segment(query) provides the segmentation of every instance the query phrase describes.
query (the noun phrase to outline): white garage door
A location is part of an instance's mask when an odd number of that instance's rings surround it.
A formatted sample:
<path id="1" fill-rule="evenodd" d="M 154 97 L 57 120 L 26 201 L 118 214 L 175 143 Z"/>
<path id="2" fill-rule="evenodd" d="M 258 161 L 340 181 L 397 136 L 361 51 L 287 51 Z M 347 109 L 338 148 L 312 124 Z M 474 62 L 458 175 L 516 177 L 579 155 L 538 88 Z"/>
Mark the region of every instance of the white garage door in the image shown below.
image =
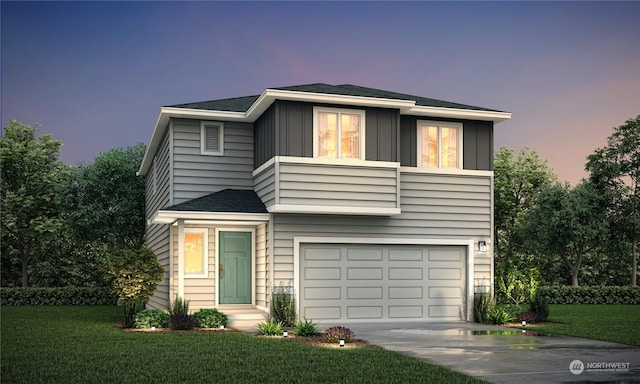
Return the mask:
<path id="1" fill-rule="evenodd" d="M 363 321 L 370 320 L 465 320 L 465 282 L 466 248 L 461 246 L 325 244 L 301 244 L 300 255 L 300 315 L 315 320 Z"/>

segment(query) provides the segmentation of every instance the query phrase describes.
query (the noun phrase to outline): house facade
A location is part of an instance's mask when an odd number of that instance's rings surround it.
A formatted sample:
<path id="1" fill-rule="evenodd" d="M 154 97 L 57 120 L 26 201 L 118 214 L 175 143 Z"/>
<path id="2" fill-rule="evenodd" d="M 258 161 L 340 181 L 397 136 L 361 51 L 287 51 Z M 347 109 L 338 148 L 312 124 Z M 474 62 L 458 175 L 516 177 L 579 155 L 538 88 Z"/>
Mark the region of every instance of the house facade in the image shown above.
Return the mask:
<path id="1" fill-rule="evenodd" d="M 147 245 L 154 250 L 166 273 L 148 305 L 163 310 L 176 296 L 190 301 L 192 309 L 217 307 L 229 314 L 241 310 L 264 314 L 269 312 L 271 295 L 276 289 L 294 293 L 299 315 L 327 324 L 360 321 L 449 321 L 472 320 L 473 292 L 489 290 L 493 285 L 493 125 L 510 118 L 510 113 L 352 85 L 312 84 L 268 89 L 259 95 L 162 107 L 138 174 L 146 176 Z"/>

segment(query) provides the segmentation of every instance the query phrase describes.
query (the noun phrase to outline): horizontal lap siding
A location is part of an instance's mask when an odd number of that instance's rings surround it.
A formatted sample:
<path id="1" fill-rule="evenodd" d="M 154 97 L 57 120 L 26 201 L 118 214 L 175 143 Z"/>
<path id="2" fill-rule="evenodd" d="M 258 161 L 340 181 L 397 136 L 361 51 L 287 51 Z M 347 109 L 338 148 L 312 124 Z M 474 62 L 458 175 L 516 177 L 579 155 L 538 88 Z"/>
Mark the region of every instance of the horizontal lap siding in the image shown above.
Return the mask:
<path id="1" fill-rule="evenodd" d="M 157 210 L 169 205 L 170 197 L 170 173 L 169 169 L 170 159 L 169 136 L 165 135 L 157 153 L 151 169 L 147 176 L 146 183 L 145 200 L 146 220 L 150 219 Z M 169 226 L 165 224 L 147 224 L 145 236 L 146 240 L 146 244 L 155 254 L 160 264 L 164 269 L 164 276 L 162 281 L 158 285 L 149 301 L 149 307 L 164 309 L 167 306 L 169 297 L 170 251 Z M 155 177 L 156 183 L 155 193 L 152 184 Z"/>
<path id="2" fill-rule="evenodd" d="M 224 122 L 224 156 L 201 155 L 200 134 L 200 120 L 175 119 L 173 123 L 173 173 L 174 195 L 173 205 L 228 188 L 237 189 L 252 189 L 253 182 L 251 173 L 253 169 L 253 128 L 252 124 L 228 122 Z"/>
<path id="3" fill-rule="evenodd" d="M 280 163 L 279 187 L 279 204 L 288 205 L 344 206 L 357 207 L 397 208 L 397 168 L 373 168 L 284 163 Z"/>
<path id="4" fill-rule="evenodd" d="M 485 239 L 491 237 L 491 178 L 487 176 L 438 175 L 423 173 L 401 172 L 401 215 L 389 217 L 342 216 L 336 215 L 310 215 L 278 214 L 274 216 L 274 283 L 286 284 L 293 280 L 293 236 L 362 237 L 372 238 L 374 244 L 376 237 L 425 239 L 430 238 Z M 491 257 L 482 257 L 477 260 L 475 269 L 480 273 L 480 277 L 490 277 L 486 270 L 491 264 Z"/>
<path id="5" fill-rule="evenodd" d="M 271 165 L 266 169 L 259 174 L 255 176 L 254 181 L 254 189 L 256 193 L 267 207 L 275 204 L 275 165 Z"/>

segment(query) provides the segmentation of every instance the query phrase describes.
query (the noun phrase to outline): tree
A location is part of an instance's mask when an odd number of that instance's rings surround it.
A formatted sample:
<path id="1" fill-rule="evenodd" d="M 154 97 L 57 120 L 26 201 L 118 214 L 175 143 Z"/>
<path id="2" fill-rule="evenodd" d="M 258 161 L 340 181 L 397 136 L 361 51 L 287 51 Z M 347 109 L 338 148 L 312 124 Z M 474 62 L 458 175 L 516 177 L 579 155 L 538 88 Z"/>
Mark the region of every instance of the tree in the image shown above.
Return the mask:
<path id="1" fill-rule="evenodd" d="M 640 115 L 633 119 L 629 119 L 622 125 L 614 129 L 613 134 L 608 137 L 606 146 L 598 149 L 589 157 L 585 169 L 590 172 L 590 180 L 606 198 L 607 212 L 611 225 L 616 227 L 616 231 L 610 234 L 620 237 L 613 242 L 618 244 L 620 240 L 627 240 L 631 245 L 631 285 L 636 287 L 638 270 L 637 259 L 637 245 L 640 235 Z"/>
<path id="2" fill-rule="evenodd" d="M 572 285 L 578 287 L 580 270 L 585 255 L 599 247 L 606 234 L 606 222 L 600 210 L 601 204 L 601 199 L 593 185 L 587 181 L 583 182 L 572 189 L 567 183 L 563 184 L 557 183 L 542 191 L 538 199 L 538 204 L 531 212 L 526 230 L 531 248 L 536 248 L 538 252 L 550 255 L 559 255 L 570 272 Z"/>
<path id="3" fill-rule="evenodd" d="M 526 148 L 521 149 L 516 153 L 512 148 L 502 147 L 495 155 L 494 164 L 494 175 L 495 241 L 496 263 L 499 267 L 512 259 L 515 253 L 522 249 L 524 240 L 523 229 L 526 225 L 529 212 L 535 205 L 536 199 L 540 192 L 556 180 L 556 177 L 545 161 L 541 159 L 537 153 Z"/>
<path id="4" fill-rule="evenodd" d="M 4 135 L 0 140 L 0 202 L 2 206 L 1 224 L 2 236 L 2 261 L 11 264 L 12 258 L 18 258 L 21 266 L 22 287 L 30 286 L 29 267 L 34 259 L 34 250 L 40 242 L 62 225 L 56 201 L 56 187 L 67 174 L 68 168 L 58 160 L 61 143 L 52 139 L 51 135 L 36 136 L 40 126 L 32 127 L 13 119 L 4 129 Z"/>
<path id="5" fill-rule="evenodd" d="M 84 241 L 108 244 L 114 247 L 135 246 L 142 244 L 144 239 L 145 221 L 145 179 L 136 175 L 145 151 L 145 144 L 139 143 L 134 146 L 123 148 L 113 148 L 108 152 L 99 154 L 91 164 L 84 164 L 74 169 L 69 180 L 63 188 L 65 191 L 63 199 L 65 210 L 71 226 L 78 238 Z"/>

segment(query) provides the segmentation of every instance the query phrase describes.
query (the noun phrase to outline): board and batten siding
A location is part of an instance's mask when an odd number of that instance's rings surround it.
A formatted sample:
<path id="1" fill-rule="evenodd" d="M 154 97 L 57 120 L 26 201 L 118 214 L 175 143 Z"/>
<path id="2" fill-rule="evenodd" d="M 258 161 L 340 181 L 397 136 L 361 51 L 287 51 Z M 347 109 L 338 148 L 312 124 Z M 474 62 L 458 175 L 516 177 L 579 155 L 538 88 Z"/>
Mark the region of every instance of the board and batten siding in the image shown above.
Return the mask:
<path id="1" fill-rule="evenodd" d="M 371 238 L 371 244 L 375 244 L 377 238 L 487 240 L 492 237 L 492 211 L 491 207 L 492 181 L 491 176 L 434 174 L 401 168 L 401 214 L 389 217 L 363 216 L 281 214 L 274 214 L 274 284 L 290 285 L 294 277 L 293 257 L 294 253 L 294 236 L 329 237 L 354 237 Z M 481 256 L 475 257 L 474 271 L 479 273 L 475 280 L 490 279 L 491 256 Z"/>
<path id="2" fill-rule="evenodd" d="M 234 189 L 253 189 L 252 173 L 253 169 L 253 125 L 248 123 L 230 122 L 224 122 L 224 156 L 202 155 L 201 150 L 200 120 L 176 119 L 172 121 L 173 137 L 173 205 L 177 204 L 212 193 L 229 188 Z"/>
<path id="3" fill-rule="evenodd" d="M 149 220 L 157 210 L 169 206 L 170 196 L 170 137 L 167 132 L 164 137 L 155 156 L 151 170 L 146 176 L 145 195 L 145 211 L 146 219 Z M 146 244 L 155 254 L 159 262 L 164 269 L 164 278 L 158 285 L 149 301 L 149 306 L 155 308 L 165 309 L 168 303 L 170 287 L 169 281 L 170 267 L 170 259 L 169 226 L 165 224 L 147 224 L 145 231 Z"/>

